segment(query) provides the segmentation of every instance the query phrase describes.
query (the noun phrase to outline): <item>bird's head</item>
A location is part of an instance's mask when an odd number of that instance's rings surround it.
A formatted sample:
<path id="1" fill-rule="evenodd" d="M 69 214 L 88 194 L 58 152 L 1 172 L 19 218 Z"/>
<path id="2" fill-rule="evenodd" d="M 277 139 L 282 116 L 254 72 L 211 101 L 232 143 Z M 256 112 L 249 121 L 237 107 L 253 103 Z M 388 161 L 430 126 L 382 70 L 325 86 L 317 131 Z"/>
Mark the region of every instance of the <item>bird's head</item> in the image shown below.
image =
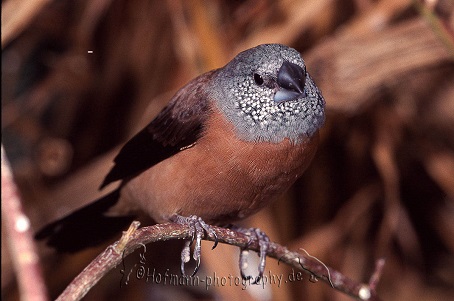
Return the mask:
<path id="1" fill-rule="evenodd" d="M 233 125 L 240 138 L 249 141 L 279 142 L 286 138 L 296 142 L 313 135 L 323 124 L 325 119 L 324 110 L 325 102 L 321 93 L 306 70 L 306 66 L 299 52 L 286 46 L 278 44 L 263 44 L 240 53 L 225 66 L 217 71 L 210 90 L 218 108 Z"/>

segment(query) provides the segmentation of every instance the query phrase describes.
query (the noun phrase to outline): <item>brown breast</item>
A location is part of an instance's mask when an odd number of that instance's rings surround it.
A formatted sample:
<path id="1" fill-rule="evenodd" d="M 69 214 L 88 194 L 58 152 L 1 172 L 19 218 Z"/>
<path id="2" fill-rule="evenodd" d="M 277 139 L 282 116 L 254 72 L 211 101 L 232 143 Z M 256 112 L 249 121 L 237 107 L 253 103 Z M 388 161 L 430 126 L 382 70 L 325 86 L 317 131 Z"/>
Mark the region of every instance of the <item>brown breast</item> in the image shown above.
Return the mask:
<path id="1" fill-rule="evenodd" d="M 318 134 L 298 144 L 285 140 L 280 143 L 258 142 L 248 142 L 239 140 L 233 130 L 233 126 L 215 109 L 206 125 L 204 135 L 191 147 L 158 164 L 136 177 L 126 184 L 122 191 L 122 197 L 137 202 L 141 208 L 159 222 L 167 221 L 172 214 L 179 214 L 184 216 L 195 215 L 202 217 L 207 223 L 222 223 L 244 218 L 254 213 L 267 204 L 275 197 L 288 189 L 303 172 L 314 156 L 318 140 Z"/>

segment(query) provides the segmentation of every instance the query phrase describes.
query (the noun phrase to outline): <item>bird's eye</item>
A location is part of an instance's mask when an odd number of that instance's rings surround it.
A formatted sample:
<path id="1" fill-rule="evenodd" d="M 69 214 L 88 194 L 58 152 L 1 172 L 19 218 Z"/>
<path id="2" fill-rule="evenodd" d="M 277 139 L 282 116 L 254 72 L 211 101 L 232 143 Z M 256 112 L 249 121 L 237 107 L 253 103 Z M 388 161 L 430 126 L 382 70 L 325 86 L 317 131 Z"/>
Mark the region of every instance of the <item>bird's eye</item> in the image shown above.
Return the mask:
<path id="1" fill-rule="evenodd" d="M 264 81 L 261 75 L 260 75 L 256 73 L 254 73 L 254 80 L 257 85 L 261 86 L 264 82 Z"/>

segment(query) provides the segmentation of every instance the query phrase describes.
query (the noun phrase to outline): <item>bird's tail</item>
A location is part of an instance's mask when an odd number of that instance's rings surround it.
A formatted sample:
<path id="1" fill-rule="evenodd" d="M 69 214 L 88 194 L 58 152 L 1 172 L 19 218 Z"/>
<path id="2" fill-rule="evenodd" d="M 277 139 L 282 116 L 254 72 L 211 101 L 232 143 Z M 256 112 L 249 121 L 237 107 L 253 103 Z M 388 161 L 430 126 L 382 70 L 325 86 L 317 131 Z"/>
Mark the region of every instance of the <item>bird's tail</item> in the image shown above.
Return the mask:
<path id="1" fill-rule="evenodd" d="M 85 248 L 95 246 L 107 240 L 127 227 L 133 220 L 135 216 L 125 216 L 113 217 L 105 215 L 109 208 L 116 204 L 119 198 L 119 188 L 104 196 L 90 204 L 46 226 L 35 234 L 36 240 L 47 240 L 47 245 L 52 247 L 61 252 L 76 252 Z"/>

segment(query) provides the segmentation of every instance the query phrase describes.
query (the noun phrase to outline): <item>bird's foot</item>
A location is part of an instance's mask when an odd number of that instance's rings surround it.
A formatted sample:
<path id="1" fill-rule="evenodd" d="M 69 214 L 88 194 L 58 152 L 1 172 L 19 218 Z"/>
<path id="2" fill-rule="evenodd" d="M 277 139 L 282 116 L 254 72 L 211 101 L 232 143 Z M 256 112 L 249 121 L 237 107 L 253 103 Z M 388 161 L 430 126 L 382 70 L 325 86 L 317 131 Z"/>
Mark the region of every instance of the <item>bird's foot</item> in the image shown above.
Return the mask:
<path id="1" fill-rule="evenodd" d="M 216 247 L 218 243 L 217 236 L 214 230 L 199 217 L 194 215 L 188 217 L 184 217 L 179 215 L 174 215 L 171 219 L 172 222 L 183 225 L 188 225 L 191 230 L 192 239 L 185 242 L 185 245 L 181 253 L 181 271 L 182 275 L 186 275 L 185 270 L 185 264 L 190 261 L 190 247 L 195 240 L 195 245 L 193 253 L 193 258 L 196 262 L 196 266 L 191 276 L 194 276 L 197 272 L 200 266 L 201 256 L 201 244 L 202 238 L 206 232 L 208 236 L 212 237 L 215 241 L 212 249 Z"/>
<path id="2" fill-rule="evenodd" d="M 269 238 L 264 232 L 259 229 L 255 228 L 251 228 L 247 229 L 242 228 L 234 227 L 235 230 L 244 234 L 248 236 L 249 240 L 248 245 L 252 244 L 257 239 L 259 246 L 259 255 L 258 276 L 254 279 L 254 283 L 257 283 L 263 276 L 265 268 L 266 262 L 266 255 L 269 248 L 270 242 Z M 240 251 L 239 263 L 240 271 L 242 278 L 248 280 L 254 278 L 251 276 L 246 276 L 244 272 L 248 265 L 247 256 L 250 250 L 244 249 Z"/>

